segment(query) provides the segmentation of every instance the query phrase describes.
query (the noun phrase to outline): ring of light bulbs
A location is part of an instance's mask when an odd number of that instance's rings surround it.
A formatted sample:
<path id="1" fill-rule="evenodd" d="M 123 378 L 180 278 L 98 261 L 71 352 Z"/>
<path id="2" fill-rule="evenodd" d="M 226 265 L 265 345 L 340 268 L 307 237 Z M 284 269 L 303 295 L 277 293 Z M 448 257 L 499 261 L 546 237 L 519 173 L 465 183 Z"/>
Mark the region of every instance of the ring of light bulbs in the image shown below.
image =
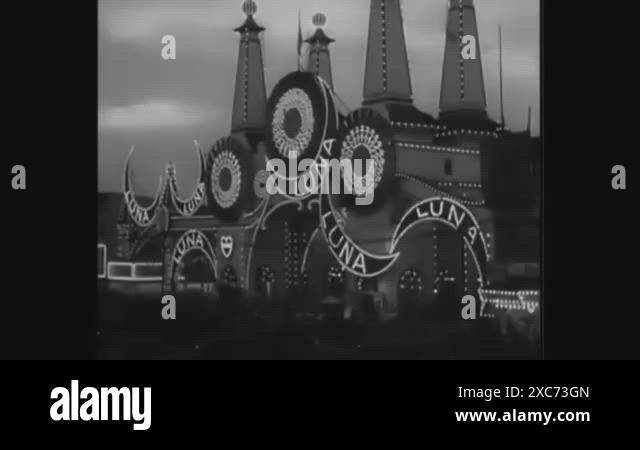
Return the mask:
<path id="1" fill-rule="evenodd" d="M 226 150 L 216 155 L 213 161 L 211 172 L 211 188 L 213 196 L 217 204 L 224 209 L 228 209 L 234 206 L 240 197 L 242 178 L 242 170 L 237 156 L 230 151 Z M 223 189 L 220 184 L 220 175 L 223 170 L 229 170 L 231 174 L 231 183 L 228 189 Z"/>
<path id="2" fill-rule="evenodd" d="M 298 158 L 303 154 L 310 144 L 312 137 L 315 123 L 312 103 L 310 97 L 302 89 L 296 88 L 292 88 L 283 94 L 278 101 L 274 113 L 272 123 L 273 139 L 276 147 L 281 155 L 289 159 Z M 285 131 L 284 127 L 285 117 L 286 113 L 293 109 L 297 110 L 301 119 L 300 129 L 294 138 L 290 138 Z"/>
<path id="3" fill-rule="evenodd" d="M 359 125 L 349 130 L 342 143 L 341 154 L 341 159 L 353 159 L 355 150 L 359 147 L 364 147 L 368 152 L 370 157 L 374 163 L 374 173 L 369 173 L 366 167 L 362 169 L 366 171 L 366 184 L 363 186 L 373 186 L 374 189 L 378 187 L 382 180 L 385 164 L 385 156 L 383 146 L 380 135 L 371 127 L 367 125 Z M 362 177 L 354 173 L 353 177 L 357 185 L 362 185 Z"/>

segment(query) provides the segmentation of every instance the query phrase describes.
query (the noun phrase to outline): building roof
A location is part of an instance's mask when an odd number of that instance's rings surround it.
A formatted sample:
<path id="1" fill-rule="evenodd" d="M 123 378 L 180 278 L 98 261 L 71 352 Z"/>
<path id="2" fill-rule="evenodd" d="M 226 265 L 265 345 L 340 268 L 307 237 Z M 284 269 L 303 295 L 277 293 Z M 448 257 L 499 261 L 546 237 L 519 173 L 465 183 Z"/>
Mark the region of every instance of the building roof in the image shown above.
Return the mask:
<path id="1" fill-rule="evenodd" d="M 445 49 L 440 97 L 440 110 L 442 115 L 451 115 L 459 112 L 466 116 L 474 112 L 480 117 L 486 114 L 487 102 L 483 76 L 479 37 L 475 9 L 472 0 L 456 0 L 450 2 L 447 18 Z"/>
<path id="2" fill-rule="evenodd" d="M 234 31 L 239 32 L 247 32 L 260 33 L 266 29 L 256 23 L 252 15 L 248 15 L 244 23 L 240 26 L 234 29 Z"/>
<path id="3" fill-rule="evenodd" d="M 400 0 L 371 0 L 370 15 L 364 85 L 364 105 L 390 101 L 412 103 L 412 88 Z"/>
<path id="4" fill-rule="evenodd" d="M 242 34 L 239 45 L 239 53 L 237 65 L 231 128 L 232 133 L 247 131 L 257 131 L 263 129 L 266 123 L 266 104 L 267 100 L 262 49 L 259 33 L 266 30 L 255 22 L 252 15 L 248 15 L 243 25 L 234 30 Z"/>
<path id="5" fill-rule="evenodd" d="M 331 38 L 328 37 L 322 28 L 317 28 L 314 34 L 310 37 L 305 40 L 306 43 L 313 44 L 317 42 L 318 42 L 322 44 L 329 44 L 335 42 L 335 40 Z"/>

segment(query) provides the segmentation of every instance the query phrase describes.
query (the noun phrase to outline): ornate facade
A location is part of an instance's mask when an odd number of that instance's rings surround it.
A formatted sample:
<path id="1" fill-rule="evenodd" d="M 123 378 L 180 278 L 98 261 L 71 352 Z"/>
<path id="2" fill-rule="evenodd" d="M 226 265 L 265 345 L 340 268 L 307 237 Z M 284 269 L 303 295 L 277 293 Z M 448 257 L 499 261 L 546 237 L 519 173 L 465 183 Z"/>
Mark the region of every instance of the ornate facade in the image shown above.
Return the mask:
<path id="1" fill-rule="evenodd" d="M 326 19 L 321 13 L 314 16 L 315 33 L 307 39 L 309 54 L 307 70 L 284 75 L 267 99 L 260 34 L 267 31 L 255 21 L 255 3 L 248 0 L 243 5 L 246 21 L 235 30 L 240 37 L 230 135 L 219 139 L 206 155 L 196 149 L 201 165 L 200 184 L 189 197 L 182 197 L 175 184 L 176 171 L 169 165 L 159 192 L 150 207 L 141 207 L 130 190 L 128 164 L 125 169 L 124 202 L 127 208 L 120 225 L 124 242 L 134 235 L 158 243 L 156 276 L 168 293 L 181 281 L 188 254 L 203 254 L 216 285 L 231 285 L 264 302 L 283 302 L 301 311 L 319 311 L 327 301 L 342 300 L 348 311 L 364 311 L 385 318 L 411 313 L 417 308 L 450 304 L 459 305 L 465 294 L 481 299 L 482 316 L 490 318 L 503 311 L 533 315 L 539 313 L 539 215 L 540 145 L 528 132 L 512 133 L 488 116 L 475 8 L 472 0 L 449 0 L 439 114 L 434 116 L 415 108 L 400 0 L 371 0 L 362 106 L 346 112 L 333 90 L 330 47 L 337 44 L 324 30 Z M 268 195 L 265 191 L 267 161 L 326 157 L 323 152 L 340 160 L 372 159 L 375 163 L 373 204 L 356 206 L 353 195 Z M 144 245 L 134 241 L 119 264 L 135 264 Z"/>

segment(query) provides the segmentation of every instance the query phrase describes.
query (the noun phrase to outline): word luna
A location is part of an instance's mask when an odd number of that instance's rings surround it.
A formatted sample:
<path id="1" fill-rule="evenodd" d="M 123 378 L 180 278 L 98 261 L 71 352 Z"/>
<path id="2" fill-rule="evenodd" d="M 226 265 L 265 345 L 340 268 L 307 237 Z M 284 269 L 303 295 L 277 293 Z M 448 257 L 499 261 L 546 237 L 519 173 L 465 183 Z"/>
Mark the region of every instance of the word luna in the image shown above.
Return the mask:
<path id="1" fill-rule="evenodd" d="M 154 209 L 152 208 L 144 208 L 137 204 L 133 192 L 128 191 L 124 193 L 125 202 L 131 215 L 136 222 L 140 224 L 144 224 L 145 226 L 151 222 L 151 216 L 150 212 Z"/>
<path id="2" fill-rule="evenodd" d="M 267 164 L 267 171 L 270 172 L 266 182 L 266 190 L 270 195 L 285 194 L 297 197 L 318 194 L 343 194 L 354 194 L 356 198 L 356 204 L 365 206 L 373 203 L 374 189 L 375 162 L 371 159 L 364 160 L 366 165 L 366 175 L 363 169 L 363 159 L 352 160 L 346 159 L 341 160 L 335 159 L 328 160 L 323 158 L 320 162 L 310 159 L 303 159 L 298 162 L 296 158 L 290 158 L 288 170 L 284 161 L 277 159 L 269 160 Z"/>
<path id="3" fill-rule="evenodd" d="M 451 226 L 457 231 L 465 222 L 466 212 L 453 203 L 447 202 L 443 199 L 442 200 L 429 202 L 429 204 L 421 206 L 416 210 L 417 217 L 418 219 L 433 218 L 441 220 Z M 472 223 L 466 227 L 466 235 L 471 245 L 474 244 L 479 234 L 478 228 Z M 446 205 L 449 207 L 448 213 L 445 209 Z"/>
<path id="4" fill-rule="evenodd" d="M 64 387 L 56 387 L 51 392 L 50 399 L 59 399 L 53 403 L 50 409 L 50 418 L 55 421 L 73 421 L 122 420 L 129 421 L 133 419 L 136 423 L 132 424 L 134 430 L 148 430 L 151 425 L 151 388 L 144 388 L 144 409 L 140 410 L 140 395 L 139 388 L 104 388 L 85 387 L 79 391 L 79 380 L 71 380 L 71 391 Z M 84 400 L 81 405 L 79 400 Z M 111 409 L 111 417 L 108 416 Z"/>
<path id="5" fill-rule="evenodd" d="M 192 250 L 197 249 L 204 250 L 205 246 L 204 239 L 202 234 L 196 231 L 191 231 L 186 234 L 180 240 L 176 245 L 175 254 L 173 258 L 176 264 L 180 264 L 184 256 Z"/>
<path id="6" fill-rule="evenodd" d="M 204 183 L 200 183 L 196 188 L 192 197 L 186 201 L 178 203 L 179 202 L 174 202 L 174 206 L 178 209 L 181 214 L 185 216 L 190 216 L 194 214 L 198 209 L 201 205 L 203 200 L 206 195 L 206 187 Z"/>
<path id="7" fill-rule="evenodd" d="M 373 277 L 386 271 L 395 261 L 399 255 L 398 254 L 384 255 L 376 255 L 367 252 L 356 244 L 344 231 L 337 219 L 336 215 L 331 207 L 327 196 L 321 196 L 319 206 L 321 217 L 321 227 L 330 250 L 334 257 L 342 264 L 345 269 L 358 276 Z"/>

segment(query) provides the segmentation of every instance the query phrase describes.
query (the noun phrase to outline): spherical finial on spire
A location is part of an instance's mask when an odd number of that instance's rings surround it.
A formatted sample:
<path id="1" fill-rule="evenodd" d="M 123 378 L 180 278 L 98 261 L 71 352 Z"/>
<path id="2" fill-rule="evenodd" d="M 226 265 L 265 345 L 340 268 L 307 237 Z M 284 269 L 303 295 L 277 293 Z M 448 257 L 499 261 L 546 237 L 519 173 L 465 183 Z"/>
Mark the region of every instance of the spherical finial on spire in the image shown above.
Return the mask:
<path id="1" fill-rule="evenodd" d="M 321 13 L 316 13 L 313 17 L 312 22 L 313 20 L 313 25 L 317 27 L 323 27 L 326 25 L 327 19 L 325 14 Z"/>
<path id="2" fill-rule="evenodd" d="M 257 6 L 254 0 L 245 0 L 242 5 L 242 9 L 245 15 L 250 16 L 252 16 L 256 14 L 257 10 Z"/>
<path id="3" fill-rule="evenodd" d="M 176 168 L 175 164 L 171 161 L 169 161 L 169 163 L 167 165 L 167 174 L 168 174 L 170 178 L 174 178 L 176 175 Z"/>

